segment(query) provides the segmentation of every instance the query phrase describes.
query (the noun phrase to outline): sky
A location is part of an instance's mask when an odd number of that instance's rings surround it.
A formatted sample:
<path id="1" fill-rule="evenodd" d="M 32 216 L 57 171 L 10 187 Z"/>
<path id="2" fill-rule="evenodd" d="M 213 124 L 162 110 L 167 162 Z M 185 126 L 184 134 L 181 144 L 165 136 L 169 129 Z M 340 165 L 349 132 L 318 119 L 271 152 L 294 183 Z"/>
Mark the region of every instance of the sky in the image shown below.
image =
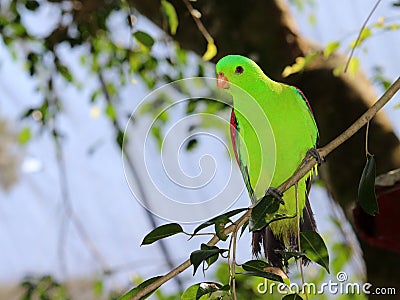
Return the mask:
<path id="1" fill-rule="evenodd" d="M 81 220 L 90 238 L 90 242 L 82 240 L 71 220 L 66 221 L 56 155 L 51 137 L 46 133 L 39 133 L 38 127 L 27 121 L 20 121 L 19 116 L 26 109 L 40 103 L 40 96 L 34 91 L 35 83 L 26 73 L 21 62 L 12 60 L 4 45 L 0 45 L 0 117 L 8 120 L 13 128 L 32 126 L 33 137 L 25 149 L 20 177 L 17 185 L 8 191 L 0 191 L 0 242 L 1 246 L 0 265 L 0 282 L 13 284 L 29 273 L 38 274 L 51 273 L 61 278 L 101 276 L 101 268 L 106 267 L 116 271 L 108 280 L 106 284 L 119 286 L 127 284 L 133 275 L 152 276 L 167 271 L 160 249 L 155 245 L 139 247 L 143 237 L 151 229 L 141 203 L 135 199 L 135 182 L 131 180 L 124 167 L 122 155 L 114 141 L 113 132 L 107 118 L 103 115 L 93 116 L 94 107 L 86 101 L 96 83 L 78 64 L 79 53 L 69 53 L 67 49 L 61 49 L 79 78 L 85 82 L 84 89 L 79 91 L 59 83 L 66 101 L 59 125 L 66 138 L 63 144 L 67 174 L 68 195 L 77 219 Z M 154 206 L 162 208 L 157 214 L 165 219 L 158 219 L 159 224 L 175 219 L 185 223 L 185 229 L 192 230 L 196 224 L 187 224 L 192 220 L 203 220 L 214 215 L 203 214 L 211 209 L 201 204 L 185 215 L 185 208 L 170 209 L 171 202 L 160 202 L 154 188 L 171 198 L 181 197 L 183 203 L 204 203 L 204 199 L 215 199 L 214 187 L 225 187 L 227 177 L 235 190 L 237 201 L 222 206 L 245 207 L 248 201 L 238 170 L 226 156 L 226 136 L 219 132 L 204 130 L 199 133 L 202 141 L 194 151 L 187 154 L 181 150 L 175 161 L 162 161 L 155 143 L 151 141 L 146 141 L 147 148 L 131 145 L 129 151 L 134 154 L 138 168 L 142 173 L 147 191 Z M 321 45 L 337 40 L 344 44 L 340 49 L 346 53 L 349 44 L 357 35 L 359 29 L 376 1 L 363 0 L 351 1 L 314 1 L 315 5 L 300 11 L 293 7 L 300 32 Z M 398 31 L 380 33 L 365 42 L 364 47 L 355 52 L 368 77 L 372 78 L 374 67 L 381 66 L 390 81 L 394 81 L 398 75 L 400 41 Z M 310 198 L 322 236 L 334 236 L 335 232 L 329 220 L 332 214 L 325 191 L 318 187 L 314 187 Z M 149 93 L 140 82 L 124 89 L 120 111 L 132 113 Z M 183 261 L 205 238 L 188 241 L 184 235 L 166 240 L 176 263 Z M 172 157 L 167 153 L 176 153 L 176 146 L 186 139 L 185 130 L 175 125 L 183 116 L 183 108 L 177 105 L 172 107 L 174 119 L 170 122 L 172 145 L 166 149 L 165 157 Z M 382 2 L 372 17 L 370 23 L 376 22 L 380 16 L 397 21 L 400 10 L 391 8 L 389 2 Z M 399 136 L 400 132 L 399 110 L 392 107 L 400 102 L 398 95 L 384 108 Z M 40 19 L 44 24 L 40 26 L 32 19 L 27 18 L 38 35 L 43 34 L 53 12 L 50 8 L 43 11 Z M 129 134 L 136 134 L 135 138 L 145 141 L 148 120 L 144 120 L 141 124 L 127 125 Z M 249 235 L 245 234 L 239 244 L 238 261 L 244 261 L 250 258 Z M 157 33 L 157 29 L 144 18 L 139 18 L 138 27 Z M 94 258 L 88 247 L 92 242 L 105 264 Z M 364 271 L 357 257 L 350 265 L 350 270 Z M 115 35 L 123 39 L 130 33 L 121 29 Z M 216 214 L 225 208 L 217 205 L 210 210 Z M 63 272 L 59 253 L 63 253 L 66 268 Z M 116 16 L 114 27 L 120 28 L 121 19 Z M 375 83 L 377 95 L 383 94 L 382 88 Z M 190 270 L 182 277 L 193 281 Z M 316 19 L 316 25 L 310 24 L 310 12 Z M 91 155 L 88 150 L 94 145 L 100 145 Z M 161 215 L 166 210 L 174 211 L 175 215 Z M 181 187 L 196 183 L 196 188 L 186 189 Z M 202 280 L 202 276 L 197 275 L 194 281 Z M 162 170 L 170 165 L 169 173 Z M 178 184 L 171 184 L 172 180 L 178 180 Z M 60 233 L 64 233 L 64 240 L 60 239 Z"/>

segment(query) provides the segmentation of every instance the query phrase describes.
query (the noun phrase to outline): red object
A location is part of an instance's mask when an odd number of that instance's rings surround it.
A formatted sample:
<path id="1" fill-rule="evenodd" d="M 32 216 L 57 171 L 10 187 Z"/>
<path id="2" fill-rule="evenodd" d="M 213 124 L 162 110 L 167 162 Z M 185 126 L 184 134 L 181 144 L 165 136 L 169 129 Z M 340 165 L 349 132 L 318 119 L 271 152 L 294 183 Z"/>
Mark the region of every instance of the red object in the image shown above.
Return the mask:
<path id="1" fill-rule="evenodd" d="M 400 181 L 390 186 L 376 186 L 376 192 L 379 209 L 379 213 L 374 216 L 369 215 L 363 211 L 359 204 L 354 208 L 353 212 L 357 231 L 360 237 L 370 245 L 386 249 L 400 253 Z"/>

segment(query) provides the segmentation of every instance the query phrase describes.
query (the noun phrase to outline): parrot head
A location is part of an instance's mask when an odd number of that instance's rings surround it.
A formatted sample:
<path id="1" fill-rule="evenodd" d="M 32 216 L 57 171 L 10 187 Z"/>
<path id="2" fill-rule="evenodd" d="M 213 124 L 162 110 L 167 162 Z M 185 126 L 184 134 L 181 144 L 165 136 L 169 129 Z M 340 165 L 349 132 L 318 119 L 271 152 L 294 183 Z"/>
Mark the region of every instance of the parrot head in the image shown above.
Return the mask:
<path id="1" fill-rule="evenodd" d="M 256 63 L 250 59 L 246 57 L 239 55 L 229 55 L 224 57 L 219 60 L 216 66 L 217 80 L 217 86 L 221 89 L 225 89 L 229 92 L 232 84 L 246 90 L 250 89 L 254 85 L 256 81 L 263 80 L 264 74 L 260 67 Z"/>

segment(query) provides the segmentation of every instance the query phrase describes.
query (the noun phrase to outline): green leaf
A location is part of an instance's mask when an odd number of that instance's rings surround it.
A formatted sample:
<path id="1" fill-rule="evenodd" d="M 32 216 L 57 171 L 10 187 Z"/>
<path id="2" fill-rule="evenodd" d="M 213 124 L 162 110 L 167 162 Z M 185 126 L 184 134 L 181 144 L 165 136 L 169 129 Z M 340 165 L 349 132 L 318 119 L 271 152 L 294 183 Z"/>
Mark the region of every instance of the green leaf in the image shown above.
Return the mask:
<path id="1" fill-rule="evenodd" d="M 323 53 L 325 58 L 327 58 L 333 53 L 340 47 L 340 43 L 336 41 L 332 41 L 334 42 L 329 42 L 327 46 L 325 48 Z"/>
<path id="2" fill-rule="evenodd" d="M 264 271 L 265 267 L 266 268 L 271 266 L 266 262 L 262 260 L 251 260 L 246 262 L 241 265 L 244 270 L 247 271 Z"/>
<path id="3" fill-rule="evenodd" d="M 103 281 L 99 279 L 97 280 L 93 283 L 93 293 L 96 295 L 94 296 L 100 297 L 102 295 L 103 291 Z"/>
<path id="4" fill-rule="evenodd" d="M 243 225 L 241 229 L 241 231 L 239 237 L 240 238 L 243 234 L 245 230 L 249 224 L 249 220 L 247 220 Z"/>
<path id="5" fill-rule="evenodd" d="M 72 82 L 73 80 L 72 74 L 70 72 L 69 68 L 66 66 L 60 63 L 56 63 L 56 67 L 58 71 L 68 82 Z"/>
<path id="6" fill-rule="evenodd" d="M 153 230 L 145 236 L 143 240 L 141 245 L 146 245 L 151 244 L 158 240 L 180 233 L 184 232 L 182 228 L 179 224 L 175 223 L 171 223 L 169 224 L 165 224 L 158 227 Z"/>
<path id="7" fill-rule="evenodd" d="M 305 255 L 304 252 L 294 251 L 280 250 L 276 251 L 276 252 L 281 254 L 284 261 L 287 262 L 288 262 L 289 259 L 293 258 L 297 259 Z"/>
<path id="8" fill-rule="evenodd" d="M 303 298 L 299 295 L 296 293 L 294 294 L 289 294 L 283 297 L 282 300 L 303 300 Z"/>
<path id="9" fill-rule="evenodd" d="M 155 41 L 148 33 L 141 31 L 137 31 L 134 34 L 133 33 L 134 37 L 137 41 L 139 43 L 145 47 L 149 49 L 154 45 Z"/>
<path id="10" fill-rule="evenodd" d="M 206 266 L 205 270 L 209 268 L 212 264 L 218 260 L 218 255 L 214 255 L 205 260 L 206 264 L 207 262 L 207 268 Z M 209 246 L 206 244 L 201 244 L 201 250 L 205 250 L 220 249 L 216 246 Z"/>
<path id="11" fill-rule="evenodd" d="M 18 135 L 18 139 L 19 143 L 23 145 L 27 143 L 31 138 L 31 133 L 30 128 L 26 127 L 21 130 Z"/>
<path id="12" fill-rule="evenodd" d="M 252 276 L 256 276 L 279 282 L 284 283 L 284 282 L 281 276 L 278 275 L 273 273 L 256 270 L 257 271 L 253 271 L 239 272 L 235 274 L 238 274 Z"/>
<path id="13" fill-rule="evenodd" d="M 163 276 L 156 276 L 145 281 L 118 298 L 118 300 L 128 300 L 132 298 L 132 297 L 136 295 L 142 290 L 146 287 L 151 284 Z M 140 299 L 143 300 L 149 297 L 149 296 L 155 291 L 151 292 L 145 296 Z"/>
<path id="14" fill-rule="evenodd" d="M 259 230 L 267 226 L 266 216 L 274 214 L 279 208 L 280 203 L 279 202 L 279 201 L 270 195 L 266 195 L 256 204 L 252 211 L 251 217 L 250 230 L 250 231 L 254 231 Z"/>
<path id="15" fill-rule="evenodd" d="M 116 118 L 116 111 L 113 105 L 114 104 L 108 103 L 107 104 L 105 111 L 106 115 L 110 118 L 111 121 L 114 121 Z"/>
<path id="16" fill-rule="evenodd" d="M 192 150 L 196 147 L 198 143 L 197 139 L 193 138 L 191 139 L 187 142 L 186 149 L 187 151 L 191 151 Z"/>
<path id="17" fill-rule="evenodd" d="M 349 72 L 351 75 L 355 75 L 358 70 L 359 70 L 359 59 L 355 57 L 352 57 L 350 60 L 348 67 Z"/>
<path id="18" fill-rule="evenodd" d="M 203 250 L 197 250 L 191 253 L 190 257 L 190 261 L 194 268 L 193 276 L 195 274 L 197 269 L 202 262 L 205 261 L 215 255 L 217 255 L 225 252 L 229 250 L 227 249 L 219 249 L 219 248 L 215 246 L 211 249 Z M 203 248 L 204 247 L 203 245 L 207 246 L 206 244 L 202 244 Z"/>
<path id="19" fill-rule="evenodd" d="M 358 196 L 360 203 L 361 208 L 367 213 L 373 216 L 380 211 L 379 210 L 375 192 L 376 163 L 374 157 L 368 153 L 367 161 L 362 174 L 359 185 L 358 192 Z"/>
<path id="20" fill-rule="evenodd" d="M 179 23 L 178 21 L 178 17 L 174 6 L 169 2 L 165 0 L 161 0 L 161 10 L 163 14 L 166 18 L 168 22 L 169 28 L 172 35 L 175 35 Z"/>
<path id="21" fill-rule="evenodd" d="M 321 236 L 317 232 L 313 231 L 305 231 L 300 233 L 301 250 L 305 253 L 306 257 L 315 262 L 319 264 L 326 269 L 328 273 L 330 273 L 329 268 L 329 256 L 327 248 Z"/>
<path id="22" fill-rule="evenodd" d="M 371 36 L 372 34 L 371 30 L 369 28 L 365 27 L 362 31 L 358 39 L 358 40 L 353 41 L 351 44 L 351 48 L 354 48 L 360 46 L 362 42 L 364 42 L 367 38 Z"/>
<path id="23" fill-rule="evenodd" d="M 157 145 L 160 151 L 162 149 L 163 139 L 163 138 L 162 134 L 161 129 L 159 126 L 153 125 L 151 128 L 151 132 L 154 138 L 156 139 Z"/>
<path id="24" fill-rule="evenodd" d="M 221 215 L 223 216 L 218 217 L 215 222 L 215 230 L 216 234 L 220 240 L 225 241 L 227 240 L 228 236 L 224 231 L 227 223 L 231 222 L 231 220 L 225 215 Z"/>
<path id="25" fill-rule="evenodd" d="M 207 50 L 206 51 L 203 55 L 203 57 L 202 57 L 204 61 L 208 61 L 212 59 L 212 58 L 216 56 L 217 52 L 217 48 L 214 42 L 208 42 L 207 46 Z"/>
<path id="26" fill-rule="evenodd" d="M 304 57 L 297 57 L 294 64 L 290 66 L 286 66 L 282 73 L 282 77 L 288 77 L 288 76 L 299 72 L 304 70 L 307 65 L 308 65 L 318 57 L 318 54 L 316 53 L 311 53 Z"/>
<path id="27" fill-rule="evenodd" d="M 117 144 L 118 144 L 121 149 L 123 149 L 124 135 L 125 137 L 124 132 L 125 131 L 119 130 L 115 139 Z M 128 138 L 127 139 L 128 141 Z"/>
<path id="28" fill-rule="evenodd" d="M 236 209 L 220 215 L 213 218 L 203 223 L 197 227 L 195 229 L 192 235 L 192 236 L 194 235 L 201 230 L 207 227 L 215 224 L 219 217 L 224 216 L 228 217 L 228 218 L 233 216 L 248 209 L 249 208 L 243 208 L 239 209 Z"/>
<path id="29" fill-rule="evenodd" d="M 182 300 L 188 300 L 209 299 L 209 297 L 212 293 L 222 291 L 226 291 L 230 289 L 229 285 L 224 285 L 224 286 L 219 283 L 213 282 L 203 282 L 201 283 L 195 284 L 191 286 L 187 289 L 184 292 L 181 297 Z M 208 295 L 207 298 L 203 296 Z"/>
<path id="30" fill-rule="evenodd" d="M 250 260 L 241 265 L 241 267 L 246 271 L 251 273 L 247 275 L 249 275 L 261 277 L 268 278 L 264 276 L 268 276 L 272 278 L 272 280 L 279 281 L 284 283 L 288 285 L 290 285 L 290 281 L 286 274 L 280 268 L 272 267 L 266 262 L 262 260 Z M 265 273 L 267 273 L 261 276 L 257 275 L 252 275 L 251 271 L 252 272 L 260 272 Z M 279 276 L 280 280 L 277 280 Z"/>

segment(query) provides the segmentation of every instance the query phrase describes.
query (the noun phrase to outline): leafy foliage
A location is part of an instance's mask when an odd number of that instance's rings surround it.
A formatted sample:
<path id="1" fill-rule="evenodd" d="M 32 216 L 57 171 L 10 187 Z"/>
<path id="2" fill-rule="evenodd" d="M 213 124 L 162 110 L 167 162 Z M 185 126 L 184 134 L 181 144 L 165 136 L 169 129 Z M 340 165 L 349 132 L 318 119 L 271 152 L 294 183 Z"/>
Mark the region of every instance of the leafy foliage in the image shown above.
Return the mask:
<path id="1" fill-rule="evenodd" d="M 182 300 L 187 300 L 210 299 L 211 294 L 221 294 L 221 292 L 228 291 L 229 289 L 229 285 L 222 285 L 218 283 L 214 282 L 203 282 L 191 286 L 187 289 L 184 292 L 181 297 Z"/>
<path id="2" fill-rule="evenodd" d="M 322 238 L 317 232 L 313 231 L 305 231 L 300 233 L 300 237 L 301 245 L 302 250 L 309 259 L 319 264 L 325 268 L 329 274 L 329 257 L 327 248 Z"/>
<path id="3" fill-rule="evenodd" d="M 267 195 L 260 200 L 255 206 L 252 211 L 250 227 L 251 231 L 259 230 L 263 228 L 269 224 L 275 218 L 275 214 L 278 210 L 280 205 L 278 200 L 271 196 Z"/>
<path id="4" fill-rule="evenodd" d="M 358 194 L 359 199 L 361 208 L 367 213 L 371 215 L 374 215 L 379 212 L 375 191 L 376 166 L 374 157 L 368 153 L 367 161 L 362 174 L 359 185 Z"/>
<path id="5" fill-rule="evenodd" d="M 193 275 L 195 274 L 197 269 L 201 263 L 206 262 L 207 262 L 208 266 L 215 262 L 217 259 L 219 254 L 223 254 L 223 253 L 228 251 L 228 249 L 221 249 L 216 246 L 209 246 L 205 244 L 201 245 L 202 250 L 197 250 L 191 253 L 190 257 L 190 261 L 194 268 Z"/>
<path id="6" fill-rule="evenodd" d="M 22 299 L 26 300 L 35 299 L 53 299 L 66 300 L 70 299 L 66 287 L 57 281 L 53 277 L 46 275 L 41 277 L 35 278 L 37 277 L 27 277 L 22 281 L 21 286 L 23 289 L 23 294 Z"/>
<path id="7" fill-rule="evenodd" d="M 207 227 L 212 225 L 216 225 L 219 220 L 222 220 L 222 218 L 226 220 L 229 220 L 229 218 L 238 214 L 248 209 L 246 208 L 242 208 L 240 209 L 236 209 L 220 215 L 213 218 L 203 223 L 197 227 L 195 229 L 192 235 L 194 235 L 200 231 L 201 230 Z"/>
<path id="8" fill-rule="evenodd" d="M 162 225 L 156 228 L 146 235 L 143 240 L 141 245 L 148 245 L 153 243 L 158 240 L 174 235 L 178 233 L 182 233 L 184 232 L 182 228 L 179 224 L 175 223 L 172 223 L 168 224 Z"/>
<path id="9" fill-rule="evenodd" d="M 162 276 L 158 276 L 149 279 L 140 284 L 136 287 L 130 290 L 126 293 L 117 299 L 120 300 L 128 300 L 132 298 L 134 296 L 140 291 L 144 289 L 146 287 L 151 284 Z M 149 297 L 154 292 L 152 292 L 143 297 L 140 299 L 145 299 Z"/>

